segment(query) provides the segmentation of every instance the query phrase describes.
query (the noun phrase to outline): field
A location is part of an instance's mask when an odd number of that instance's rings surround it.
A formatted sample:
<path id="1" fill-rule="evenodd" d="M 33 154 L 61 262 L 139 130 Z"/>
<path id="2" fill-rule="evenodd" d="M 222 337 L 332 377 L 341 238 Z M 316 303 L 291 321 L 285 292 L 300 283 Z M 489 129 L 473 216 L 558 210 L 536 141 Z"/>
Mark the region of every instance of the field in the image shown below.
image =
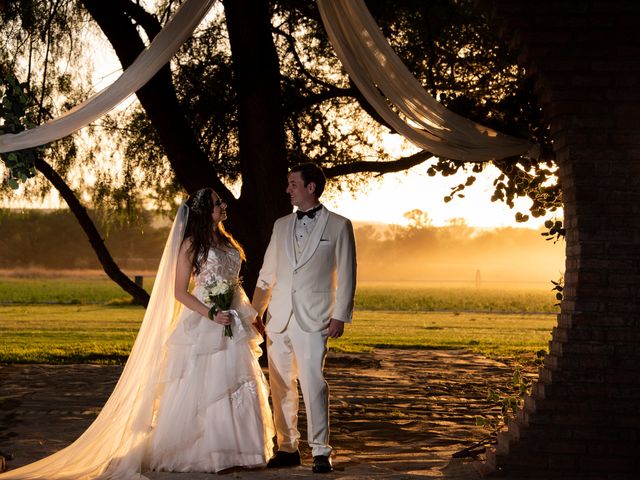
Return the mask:
<path id="1" fill-rule="evenodd" d="M 26 304 L 30 305 L 47 304 L 102 304 L 125 303 L 131 297 L 116 284 L 104 275 L 92 274 L 69 276 L 46 278 L 40 277 L 36 278 L 22 277 L 0 277 L 0 305 Z M 150 278 L 144 278 L 144 287 L 150 292 L 151 283 Z"/>
<path id="2" fill-rule="evenodd" d="M 353 325 L 348 326 L 345 337 L 330 342 L 330 349 L 349 352 L 363 352 L 385 347 L 406 348 L 465 349 L 494 357 L 518 357 L 526 361 L 534 358 L 537 351 L 546 348 L 555 319 L 554 295 L 546 285 L 521 287 L 405 284 L 363 284 L 357 290 Z M 0 363 L 67 363 L 71 362 L 120 363 L 125 361 L 144 315 L 144 308 L 128 304 L 127 295 L 108 279 L 96 276 L 80 277 L 38 278 L 0 278 Z M 145 278 L 145 287 L 150 286 L 150 280 Z"/>
<path id="3" fill-rule="evenodd" d="M 550 287 L 543 284 L 490 284 L 480 287 L 468 284 L 454 283 L 431 284 L 425 283 L 376 283 L 370 282 L 359 285 L 356 297 L 356 308 L 363 310 L 390 311 L 435 311 L 476 312 L 527 313 L 558 313 L 557 301 Z"/>
<path id="4" fill-rule="evenodd" d="M 557 313 L 556 301 L 550 285 L 538 284 L 488 284 L 479 288 L 468 284 L 393 283 L 363 282 L 358 287 L 356 298 L 356 309 L 361 310 L 418 311 L 459 311 L 518 313 Z M 70 276 L 46 278 L 4 277 L 0 276 L 0 305 L 26 304 L 30 305 L 47 304 L 85 305 L 90 304 L 106 305 L 111 304 L 126 304 L 130 297 L 113 282 L 103 275 L 91 274 L 83 276 Z M 152 278 L 144 277 L 144 286 L 149 292 L 152 285 Z"/>
<path id="5" fill-rule="evenodd" d="M 93 305 L 72 306 L 68 305 L 23 305 L 10 307 L 0 307 L 0 334 L 2 341 L 0 348 L 0 363 L 121 363 L 125 361 L 136 335 L 144 313 L 144 308 L 130 306 L 120 307 Z"/>

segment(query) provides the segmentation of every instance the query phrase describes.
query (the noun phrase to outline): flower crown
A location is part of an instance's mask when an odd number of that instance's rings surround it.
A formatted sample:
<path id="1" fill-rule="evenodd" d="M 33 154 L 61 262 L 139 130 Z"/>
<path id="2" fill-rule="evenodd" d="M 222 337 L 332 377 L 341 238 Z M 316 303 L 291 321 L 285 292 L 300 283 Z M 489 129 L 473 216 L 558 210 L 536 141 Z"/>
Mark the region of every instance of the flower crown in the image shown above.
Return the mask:
<path id="1" fill-rule="evenodd" d="M 201 189 L 196 192 L 193 196 L 192 204 L 190 208 L 192 211 L 200 213 L 204 207 L 206 202 L 207 194 L 209 193 L 207 189 Z"/>

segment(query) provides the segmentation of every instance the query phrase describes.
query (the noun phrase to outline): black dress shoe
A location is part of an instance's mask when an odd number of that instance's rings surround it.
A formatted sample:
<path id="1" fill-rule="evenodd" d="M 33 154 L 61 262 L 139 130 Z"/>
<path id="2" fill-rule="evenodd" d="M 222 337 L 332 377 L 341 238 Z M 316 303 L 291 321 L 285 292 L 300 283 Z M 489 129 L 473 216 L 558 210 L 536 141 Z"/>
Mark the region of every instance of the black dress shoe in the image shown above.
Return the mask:
<path id="1" fill-rule="evenodd" d="M 333 471 L 333 468 L 329 456 L 322 455 L 318 455 L 313 457 L 313 464 L 312 471 L 315 473 L 329 473 Z"/>
<path id="2" fill-rule="evenodd" d="M 297 466 L 301 464 L 300 454 L 299 451 L 291 452 L 277 451 L 275 455 L 269 460 L 267 464 L 267 468 L 277 468 L 286 467 Z"/>

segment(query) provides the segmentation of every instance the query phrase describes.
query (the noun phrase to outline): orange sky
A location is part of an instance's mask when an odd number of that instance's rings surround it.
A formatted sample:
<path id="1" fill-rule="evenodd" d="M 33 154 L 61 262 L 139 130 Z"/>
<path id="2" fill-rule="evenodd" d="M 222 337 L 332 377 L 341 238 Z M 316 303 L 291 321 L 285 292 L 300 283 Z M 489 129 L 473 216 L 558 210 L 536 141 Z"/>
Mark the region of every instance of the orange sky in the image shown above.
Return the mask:
<path id="1" fill-rule="evenodd" d="M 448 195 L 452 187 L 464 182 L 466 175 L 462 174 L 445 178 L 440 176 L 430 177 L 426 172 L 428 165 L 420 165 L 404 173 L 384 175 L 383 180 L 372 182 L 366 191 L 354 196 L 349 193 L 338 194 L 328 191 L 324 203 L 331 209 L 354 220 L 400 224 L 407 224 L 403 214 L 413 209 L 419 209 L 427 212 L 434 225 L 446 225 L 451 218 L 464 218 L 469 225 L 479 227 L 491 227 L 512 226 L 537 228 L 543 224 L 545 219 L 531 219 L 526 223 L 516 223 L 514 219 L 515 210 L 510 209 L 503 202 L 490 202 L 493 179 L 499 175 L 498 170 L 490 166 L 481 174 L 476 174 L 476 183 L 464 191 L 465 198 L 457 198 L 446 204 L 442 198 Z M 526 213 L 531 201 L 525 200 L 515 203 L 522 213 Z"/>
<path id="2" fill-rule="evenodd" d="M 430 177 L 425 173 L 429 165 L 420 165 L 406 172 L 386 175 L 380 180 L 374 180 L 361 192 L 355 195 L 347 192 L 339 193 L 329 187 L 323 197 L 323 201 L 330 209 L 355 221 L 375 222 L 406 225 L 404 213 L 414 209 L 426 211 L 433 224 L 439 226 L 446 225 L 451 218 L 462 218 L 471 226 L 486 228 L 509 226 L 524 227 L 538 229 L 546 219 L 532 219 L 526 223 L 516 223 L 514 219 L 515 210 L 511 210 L 503 203 L 490 201 L 493 180 L 498 174 L 496 169 L 490 166 L 481 174 L 476 174 L 476 183 L 464 191 L 465 198 L 457 198 L 446 204 L 442 198 L 447 195 L 452 187 L 464 181 L 466 175 L 462 174 L 444 178 L 440 176 Z M 18 194 L 13 200 L 1 206 L 12 208 L 25 208 L 34 207 L 55 208 L 66 205 L 60 202 L 54 190 L 52 197 L 37 205 L 22 201 Z M 530 202 L 525 199 L 516 204 L 523 213 L 527 213 L 526 207 Z"/>

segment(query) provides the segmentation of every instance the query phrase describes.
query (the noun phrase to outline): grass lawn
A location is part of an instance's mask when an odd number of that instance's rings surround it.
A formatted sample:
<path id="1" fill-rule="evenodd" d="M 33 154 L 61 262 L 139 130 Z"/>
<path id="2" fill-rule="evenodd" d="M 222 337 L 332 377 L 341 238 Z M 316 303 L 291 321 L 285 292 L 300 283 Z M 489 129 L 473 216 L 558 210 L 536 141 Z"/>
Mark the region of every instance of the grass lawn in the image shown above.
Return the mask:
<path id="1" fill-rule="evenodd" d="M 360 282 L 356 294 L 356 310 L 405 311 L 441 311 L 464 312 L 474 311 L 512 313 L 557 313 L 555 294 L 551 289 L 551 284 L 519 285 L 505 285 L 491 284 L 477 288 L 471 284 L 441 284 Z M 68 304 L 72 305 L 109 304 L 125 304 L 132 298 L 112 281 L 105 276 L 92 275 L 71 277 L 41 278 L 0 277 L 0 305 Z M 153 283 L 153 277 L 147 274 L 144 278 L 144 286 L 149 292 Z"/>
<path id="2" fill-rule="evenodd" d="M 546 349 L 555 318 L 552 314 L 519 314 L 383 311 L 357 309 L 353 324 L 348 326 L 344 338 L 330 341 L 330 349 L 349 352 L 368 352 L 377 347 L 455 349 L 465 349 L 493 357 L 519 357 L 532 360 L 537 350 Z M 145 311 L 141 307 L 97 305 L 17 305 L 13 306 L 0 306 L 0 363 L 124 363 L 135 338 Z"/>
<path id="3" fill-rule="evenodd" d="M 440 284 L 364 282 L 358 285 L 356 296 L 356 308 L 364 310 L 411 311 L 442 311 L 465 312 L 473 311 L 511 313 L 559 313 L 555 293 L 551 289 L 552 285 L 540 284 L 521 285 L 515 284 L 488 284 L 478 288 L 471 284 L 460 284 L 450 283 Z"/>
<path id="4" fill-rule="evenodd" d="M 342 351 L 368 351 L 374 348 L 390 348 L 464 349 L 495 358 L 514 357 L 533 359 L 537 351 L 547 348 L 556 319 L 555 315 L 541 314 L 452 313 L 448 312 L 397 312 L 355 311 L 353 324 L 347 327 L 345 335 L 339 339 L 330 341 L 331 348 Z"/>
<path id="5" fill-rule="evenodd" d="M 114 307 L 94 305 L 23 305 L 19 306 L 0 306 L 0 363 L 124 363 L 133 344 L 144 313 L 144 308 L 134 306 Z"/>
<path id="6" fill-rule="evenodd" d="M 33 305 L 38 304 L 91 304 L 124 303 L 132 298 L 116 284 L 105 276 L 88 276 L 86 277 L 35 278 L 22 278 L 0 277 L 0 305 L 23 304 Z M 151 278 L 145 278 L 144 283 L 145 289 L 150 292 Z"/>

